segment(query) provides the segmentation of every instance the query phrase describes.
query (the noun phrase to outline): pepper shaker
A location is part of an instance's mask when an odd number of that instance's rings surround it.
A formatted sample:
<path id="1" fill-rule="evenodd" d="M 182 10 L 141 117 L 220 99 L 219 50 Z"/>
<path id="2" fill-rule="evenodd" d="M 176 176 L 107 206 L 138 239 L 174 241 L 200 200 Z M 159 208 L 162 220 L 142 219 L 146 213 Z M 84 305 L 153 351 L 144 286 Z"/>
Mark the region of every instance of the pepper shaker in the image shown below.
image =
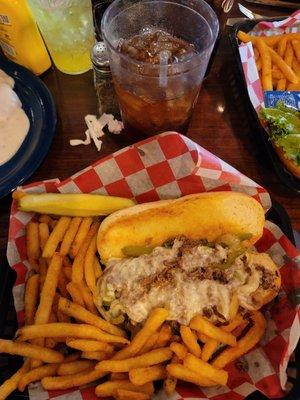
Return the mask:
<path id="1" fill-rule="evenodd" d="M 109 114 L 113 114 L 115 117 L 119 115 L 119 108 L 113 82 L 111 71 L 110 69 L 108 56 L 104 42 L 98 42 L 93 47 L 91 55 L 91 59 L 93 64 L 94 76 L 94 84 L 98 100 L 99 112 L 100 117 L 104 113 Z"/>

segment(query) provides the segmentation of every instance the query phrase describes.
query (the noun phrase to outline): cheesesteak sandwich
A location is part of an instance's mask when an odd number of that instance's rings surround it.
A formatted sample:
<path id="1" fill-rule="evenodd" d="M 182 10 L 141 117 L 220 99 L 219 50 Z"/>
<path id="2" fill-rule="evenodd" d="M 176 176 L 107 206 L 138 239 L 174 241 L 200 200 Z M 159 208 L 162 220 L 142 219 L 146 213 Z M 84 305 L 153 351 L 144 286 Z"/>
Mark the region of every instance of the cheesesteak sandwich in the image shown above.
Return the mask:
<path id="1" fill-rule="evenodd" d="M 262 235 L 265 218 L 263 209 L 257 201 L 247 195 L 235 192 L 215 192 L 189 195 L 175 200 L 166 200 L 138 205 L 113 213 L 102 222 L 97 239 L 98 251 L 106 268 L 98 281 L 95 302 L 101 314 L 113 323 L 120 323 L 127 319 L 134 325 L 144 322 L 153 308 L 163 307 L 169 310 L 169 320 L 187 325 L 195 315 L 202 315 L 214 323 L 225 323 L 230 320 L 230 305 L 234 296 L 243 310 L 257 310 L 277 296 L 281 282 L 279 270 L 268 254 L 256 252 L 252 246 Z"/>

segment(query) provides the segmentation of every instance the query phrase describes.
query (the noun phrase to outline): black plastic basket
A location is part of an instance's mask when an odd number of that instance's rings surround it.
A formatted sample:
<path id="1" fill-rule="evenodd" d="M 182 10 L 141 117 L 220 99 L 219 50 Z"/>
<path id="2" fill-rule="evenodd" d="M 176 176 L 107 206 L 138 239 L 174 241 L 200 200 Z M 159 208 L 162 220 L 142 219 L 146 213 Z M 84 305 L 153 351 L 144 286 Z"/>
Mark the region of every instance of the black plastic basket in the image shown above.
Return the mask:
<path id="1" fill-rule="evenodd" d="M 15 279 L 15 273 L 8 265 L 7 260 L 3 260 L 1 264 L 0 273 L 0 338 L 13 338 L 17 327 L 16 315 L 13 302 L 12 289 Z M 272 199 L 272 207 L 267 214 L 267 219 L 277 224 L 294 245 L 295 243 L 292 227 L 288 215 L 282 206 Z M 288 380 L 293 386 L 291 390 L 283 400 L 296 400 L 300 399 L 300 354 L 298 346 L 295 356 L 295 361 L 289 362 L 289 367 L 296 371 L 296 378 L 288 376 Z M 14 373 L 21 365 L 22 359 L 18 357 L 0 354 L 0 384 Z M 8 397 L 11 400 L 29 399 L 27 390 L 22 393 L 16 391 Z M 248 396 L 246 400 L 263 400 L 268 398 L 257 391 Z"/>
<path id="2" fill-rule="evenodd" d="M 290 172 L 286 170 L 284 166 L 273 147 L 272 143 L 269 139 L 269 136 L 261 124 L 257 114 L 252 104 L 248 95 L 246 82 L 239 53 L 239 41 L 236 36 L 238 31 L 241 30 L 248 33 L 259 21 L 249 21 L 251 20 L 234 25 L 229 35 L 230 40 L 234 53 L 237 64 L 240 79 L 243 84 L 241 89 L 246 95 L 244 97 L 248 103 L 251 116 L 251 118 L 254 122 L 254 132 L 258 139 L 263 145 L 268 155 L 277 175 L 283 184 L 300 194 L 300 179 L 295 178 Z M 269 19 L 270 21 L 279 19 L 273 18 L 275 19 Z"/>

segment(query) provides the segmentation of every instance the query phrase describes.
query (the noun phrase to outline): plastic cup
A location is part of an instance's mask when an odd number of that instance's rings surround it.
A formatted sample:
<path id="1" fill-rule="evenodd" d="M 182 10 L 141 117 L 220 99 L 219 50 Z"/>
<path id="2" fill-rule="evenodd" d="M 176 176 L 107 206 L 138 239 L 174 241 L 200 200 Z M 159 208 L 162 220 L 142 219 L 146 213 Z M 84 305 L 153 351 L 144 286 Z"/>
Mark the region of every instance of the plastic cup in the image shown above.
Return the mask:
<path id="1" fill-rule="evenodd" d="M 122 117 L 126 130 L 130 133 L 137 134 L 150 135 L 169 130 L 175 130 L 182 133 L 186 132 L 207 66 L 218 34 L 219 26 L 217 16 L 209 5 L 204 0 L 144 0 L 140 1 L 132 0 L 115 0 L 104 13 L 101 24 L 102 35 L 108 51 L 114 82 Z M 138 61 L 119 51 L 121 42 L 134 36 L 143 34 L 150 30 L 163 30 L 194 45 L 197 52 L 185 60 L 169 63 L 162 55 L 161 64 L 154 64 Z"/>
<path id="2" fill-rule="evenodd" d="M 92 66 L 90 56 L 90 52 L 95 40 L 94 35 L 91 0 L 29 0 L 29 4 L 36 19 L 38 25 L 55 66 L 61 71 L 68 74 L 79 74 L 88 71 Z"/>

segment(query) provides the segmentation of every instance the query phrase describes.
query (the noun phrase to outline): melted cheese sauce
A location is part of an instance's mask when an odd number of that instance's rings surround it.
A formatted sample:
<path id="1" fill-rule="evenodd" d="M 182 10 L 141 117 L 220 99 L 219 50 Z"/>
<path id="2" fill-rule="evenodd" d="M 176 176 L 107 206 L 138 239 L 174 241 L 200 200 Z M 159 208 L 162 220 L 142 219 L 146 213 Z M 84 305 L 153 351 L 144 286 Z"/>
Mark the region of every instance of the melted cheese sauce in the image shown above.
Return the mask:
<path id="1" fill-rule="evenodd" d="M 213 263 L 219 263 L 226 259 L 228 250 L 218 245 L 214 248 L 201 245 L 197 246 L 182 256 L 180 266 L 174 270 L 162 283 L 147 283 L 147 279 L 162 271 L 167 263 L 177 258 L 181 242 L 176 239 L 172 248 L 156 247 L 151 254 L 143 255 L 135 258 L 113 259 L 108 262 L 107 267 L 98 282 L 98 293 L 96 304 L 100 310 L 102 301 L 111 304 L 110 311 L 112 317 L 117 317 L 119 313 L 126 313 L 133 323 L 139 323 L 145 320 L 154 307 L 166 307 L 169 311 L 168 319 L 177 321 L 184 324 L 188 324 L 192 317 L 198 314 L 204 315 L 204 309 L 215 307 L 224 318 L 219 321 L 229 320 L 230 303 L 233 291 L 237 293 L 240 305 L 247 309 L 252 309 L 252 295 L 259 286 L 261 275 L 249 261 L 249 269 L 245 269 L 244 263 L 239 257 L 227 270 L 229 282 L 219 282 L 212 279 L 199 279 L 191 273 Z M 218 320 L 217 316 L 211 317 Z"/>
<path id="2" fill-rule="evenodd" d="M 0 70 L 0 165 L 2 165 L 11 159 L 16 153 L 22 144 L 29 130 L 30 125 L 29 120 L 22 108 L 22 105 L 17 95 L 13 90 L 14 83 L 13 79 Z"/>

